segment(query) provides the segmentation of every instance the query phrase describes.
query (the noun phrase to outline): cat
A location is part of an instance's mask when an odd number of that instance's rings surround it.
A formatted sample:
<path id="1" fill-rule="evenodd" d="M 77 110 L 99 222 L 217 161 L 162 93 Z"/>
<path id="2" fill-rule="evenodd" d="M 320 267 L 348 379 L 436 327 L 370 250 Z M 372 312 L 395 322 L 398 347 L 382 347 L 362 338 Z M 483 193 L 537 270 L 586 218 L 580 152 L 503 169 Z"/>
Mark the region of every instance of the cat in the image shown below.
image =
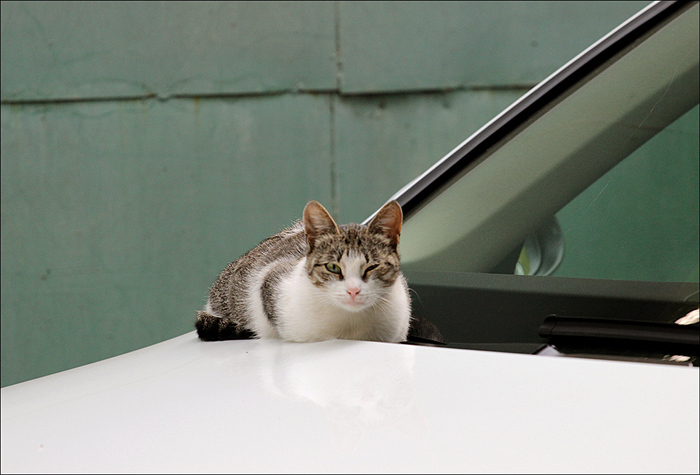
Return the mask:
<path id="1" fill-rule="evenodd" d="M 204 311 L 198 312 L 195 326 L 201 340 L 218 340 L 248 338 L 277 338 L 287 341 L 306 342 L 336 339 L 400 342 L 406 340 L 411 322 L 411 303 L 406 280 L 400 270 L 398 247 L 403 217 L 401 206 L 395 201 L 387 202 L 367 225 L 351 224 L 338 226 L 325 208 L 316 201 L 311 201 L 304 207 L 303 220 L 269 238 L 227 266 L 213 285 Z"/>

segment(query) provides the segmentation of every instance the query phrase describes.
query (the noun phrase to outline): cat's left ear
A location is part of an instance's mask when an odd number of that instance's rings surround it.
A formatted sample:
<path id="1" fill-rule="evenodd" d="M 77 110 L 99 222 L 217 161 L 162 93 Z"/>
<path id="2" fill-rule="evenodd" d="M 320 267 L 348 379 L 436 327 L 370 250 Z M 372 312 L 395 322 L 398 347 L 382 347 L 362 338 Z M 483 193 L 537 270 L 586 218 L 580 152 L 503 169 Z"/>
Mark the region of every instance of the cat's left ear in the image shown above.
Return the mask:
<path id="1" fill-rule="evenodd" d="M 326 209 L 319 203 L 313 200 L 306 204 L 303 214 L 303 222 L 309 246 L 312 250 L 315 241 L 320 235 L 327 234 L 340 234 L 339 228 Z"/>
<path id="2" fill-rule="evenodd" d="M 368 232 L 383 235 L 389 238 L 392 246 L 396 247 L 399 242 L 403 216 L 401 207 L 397 201 L 393 200 L 384 205 L 377 213 L 368 226 Z"/>

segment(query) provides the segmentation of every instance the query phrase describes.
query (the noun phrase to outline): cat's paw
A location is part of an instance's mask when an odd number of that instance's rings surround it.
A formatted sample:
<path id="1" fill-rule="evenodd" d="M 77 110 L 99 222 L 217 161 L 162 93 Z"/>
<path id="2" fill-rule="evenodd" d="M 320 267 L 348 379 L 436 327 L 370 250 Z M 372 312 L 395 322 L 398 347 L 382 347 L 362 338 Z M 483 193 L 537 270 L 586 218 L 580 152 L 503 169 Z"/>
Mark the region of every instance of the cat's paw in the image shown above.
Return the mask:
<path id="1" fill-rule="evenodd" d="M 216 341 L 221 339 L 219 335 L 220 329 L 221 318 L 215 317 L 203 311 L 199 311 L 197 314 L 197 318 L 195 325 L 199 338 L 205 341 Z"/>
<path id="2" fill-rule="evenodd" d="M 197 314 L 197 318 L 195 325 L 199 338 L 205 341 L 213 341 L 237 339 L 249 339 L 255 337 L 252 332 L 244 328 L 240 328 L 235 322 L 230 319 L 217 317 L 200 310 Z"/>

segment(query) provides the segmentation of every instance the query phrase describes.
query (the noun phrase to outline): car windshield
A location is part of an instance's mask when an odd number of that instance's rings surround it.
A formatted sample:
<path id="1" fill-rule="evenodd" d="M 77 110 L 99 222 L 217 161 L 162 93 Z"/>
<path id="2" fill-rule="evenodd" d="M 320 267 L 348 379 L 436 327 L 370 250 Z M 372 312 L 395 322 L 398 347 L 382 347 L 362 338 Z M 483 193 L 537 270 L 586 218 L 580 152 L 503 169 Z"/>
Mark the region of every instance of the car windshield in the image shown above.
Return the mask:
<path id="1" fill-rule="evenodd" d="M 698 3 L 688 5 L 594 69 L 470 162 L 465 168 L 407 212 L 400 246 L 402 265 L 418 301 L 438 287 L 510 292 L 499 308 L 524 304 L 516 297 L 531 292 L 552 296 L 563 295 L 632 302 L 658 302 L 653 311 L 628 305 L 604 306 L 539 305 L 536 319 L 543 320 L 547 313 L 585 312 L 585 316 L 673 322 L 698 306 L 699 219 L 698 74 Z M 447 295 L 428 305 L 418 302 L 417 308 L 427 312 L 445 332 L 446 338 L 487 342 L 536 341 L 530 329 L 519 335 L 468 336 L 450 328 L 474 326 L 470 318 L 491 319 L 491 324 L 510 324 L 494 301 L 477 315 L 469 310 L 485 300 L 484 293 L 470 294 L 471 302 L 464 292 L 461 316 L 446 317 Z M 511 319 L 524 319 L 523 312 L 512 311 Z"/>

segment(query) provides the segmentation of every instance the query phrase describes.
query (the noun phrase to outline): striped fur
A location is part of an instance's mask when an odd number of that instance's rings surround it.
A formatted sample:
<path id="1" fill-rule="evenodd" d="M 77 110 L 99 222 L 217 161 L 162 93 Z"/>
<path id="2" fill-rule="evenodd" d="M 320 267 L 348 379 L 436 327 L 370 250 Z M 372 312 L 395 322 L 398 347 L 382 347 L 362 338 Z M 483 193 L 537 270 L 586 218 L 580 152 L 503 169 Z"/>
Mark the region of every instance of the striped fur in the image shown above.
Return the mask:
<path id="1" fill-rule="evenodd" d="M 388 202 L 367 226 L 355 224 L 338 226 L 319 203 L 312 201 L 305 207 L 303 220 L 266 240 L 226 267 L 212 287 L 205 310 L 198 313 L 195 325 L 201 340 L 216 340 L 246 338 L 279 338 L 291 341 L 314 341 L 338 338 L 386 341 L 402 341 L 406 339 L 410 321 L 410 301 L 406 282 L 399 269 L 398 245 L 402 218 L 400 206 L 395 202 Z"/>

